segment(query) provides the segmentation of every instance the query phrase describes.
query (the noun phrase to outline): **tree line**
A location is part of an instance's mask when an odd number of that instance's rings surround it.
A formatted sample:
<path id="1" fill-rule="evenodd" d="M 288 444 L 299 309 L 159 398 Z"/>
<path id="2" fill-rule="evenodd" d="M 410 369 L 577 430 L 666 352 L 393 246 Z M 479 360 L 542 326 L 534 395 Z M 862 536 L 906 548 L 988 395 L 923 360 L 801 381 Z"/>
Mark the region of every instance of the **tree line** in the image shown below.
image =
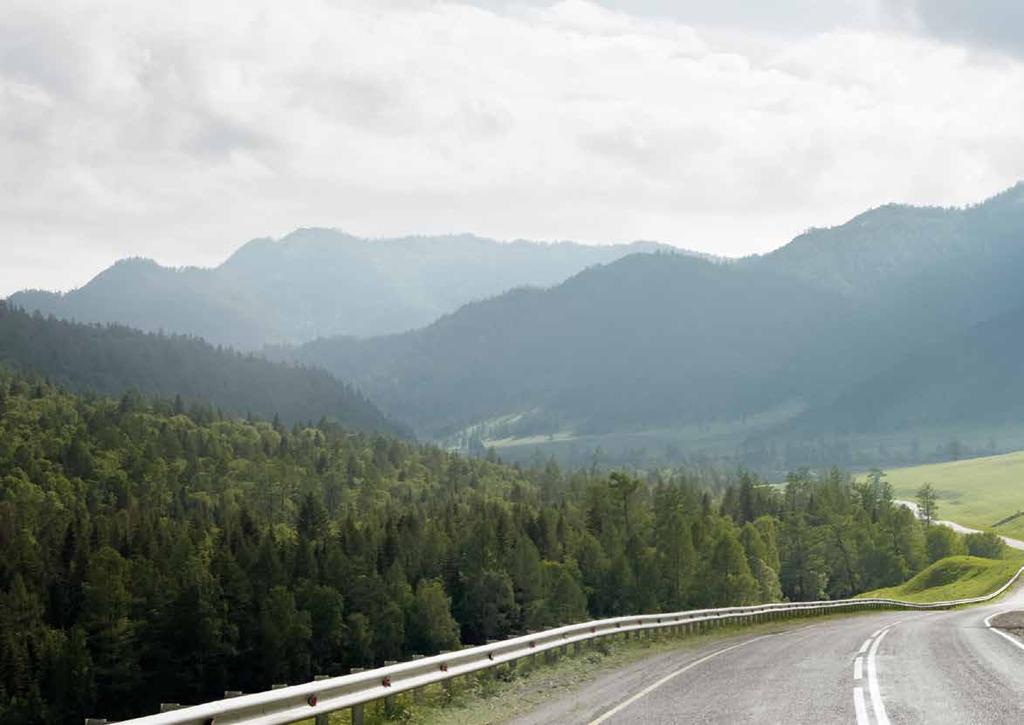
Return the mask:
<path id="1" fill-rule="evenodd" d="M 903 581 L 933 559 L 925 528 L 908 509 L 895 506 L 881 474 L 861 484 L 841 471 L 791 474 L 785 486 L 772 486 L 743 471 L 727 474 L 687 470 L 657 472 L 641 477 L 592 468 L 564 472 L 552 462 L 527 469 L 485 459 L 468 459 L 434 447 L 322 423 L 311 427 L 225 417 L 213 408 L 127 393 L 119 399 L 73 394 L 38 377 L 0 372 L 0 722 L 75 722 L 86 716 L 117 718 L 152 713 L 161 701 L 192 703 L 218 698 L 228 689 L 250 691 L 475 643 L 587 618 L 769 601 L 843 597 Z"/>

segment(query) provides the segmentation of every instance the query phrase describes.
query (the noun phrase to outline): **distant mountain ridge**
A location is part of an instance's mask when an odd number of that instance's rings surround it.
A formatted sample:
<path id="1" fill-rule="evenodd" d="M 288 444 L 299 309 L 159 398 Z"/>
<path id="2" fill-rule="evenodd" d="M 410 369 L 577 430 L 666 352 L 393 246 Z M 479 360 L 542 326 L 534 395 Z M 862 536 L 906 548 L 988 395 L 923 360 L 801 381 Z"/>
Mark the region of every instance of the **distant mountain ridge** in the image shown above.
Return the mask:
<path id="1" fill-rule="evenodd" d="M 11 304 L 76 321 L 125 324 L 145 331 L 161 331 L 197 335 L 211 342 L 256 350 L 267 344 L 293 344 L 332 335 L 372 336 L 399 332 L 423 326 L 461 306 L 521 286 L 551 286 L 589 266 L 614 260 L 631 253 L 670 248 L 650 242 L 602 246 L 570 243 L 500 242 L 469 235 L 368 240 L 330 229 L 300 229 L 279 240 L 257 239 L 245 244 L 218 267 L 171 269 L 146 259 L 132 258 L 116 263 L 81 288 L 63 294 L 30 290 L 11 295 Z"/>

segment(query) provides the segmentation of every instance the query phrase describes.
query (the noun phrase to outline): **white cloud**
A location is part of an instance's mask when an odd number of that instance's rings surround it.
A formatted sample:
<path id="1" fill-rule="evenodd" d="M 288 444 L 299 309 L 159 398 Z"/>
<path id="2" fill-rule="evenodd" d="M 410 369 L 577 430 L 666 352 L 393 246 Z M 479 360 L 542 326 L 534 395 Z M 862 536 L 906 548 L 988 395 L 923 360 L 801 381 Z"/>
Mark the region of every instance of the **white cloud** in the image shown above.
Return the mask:
<path id="1" fill-rule="evenodd" d="M 730 255 L 775 247 L 806 226 L 839 223 L 862 208 L 892 200 L 950 204 L 972 202 L 1016 181 L 1024 164 L 1024 66 L 1008 56 L 982 56 L 940 41 L 868 28 L 835 28 L 784 39 L 745 28 L 727 36 L 672 18 L 633 15 L 580 0 L 545 5 L 510 4 L 499 10 L 455 3 L 376 0 L 145 4 L 132 1 L 51 5 L 9 0 L 0 11 L 0 227 L 5 263 L 0 269 L 0 294 L 25 286 L 64 287 L 81 282 L 117 257 L 141 253 L 171 264 L 216 263 L 248 237 L 284 233 L 300 225 L 329 225 L 368 235 L 469 231 L 505 238 L 568 238 L 599 242 L 648 238 Z"/>

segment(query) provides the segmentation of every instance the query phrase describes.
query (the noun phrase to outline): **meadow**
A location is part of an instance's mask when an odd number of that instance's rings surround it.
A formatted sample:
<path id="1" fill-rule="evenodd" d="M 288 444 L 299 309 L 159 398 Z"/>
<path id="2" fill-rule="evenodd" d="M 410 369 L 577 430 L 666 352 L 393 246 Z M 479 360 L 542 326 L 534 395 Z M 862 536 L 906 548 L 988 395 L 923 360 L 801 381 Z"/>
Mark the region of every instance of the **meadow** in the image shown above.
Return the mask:
<path id="1" fill-rule="evenodd" d="M 938 493 L 938 518 L 952 521 L 973 528 L 990 531 L 1014 538 L 1024 539 L 1024 450 L 1008 454 L 943 463 L 891 469 L 886 472 L 898 499 L 913 500 L 918 489 L 925 483 L 931 483 Z"/>

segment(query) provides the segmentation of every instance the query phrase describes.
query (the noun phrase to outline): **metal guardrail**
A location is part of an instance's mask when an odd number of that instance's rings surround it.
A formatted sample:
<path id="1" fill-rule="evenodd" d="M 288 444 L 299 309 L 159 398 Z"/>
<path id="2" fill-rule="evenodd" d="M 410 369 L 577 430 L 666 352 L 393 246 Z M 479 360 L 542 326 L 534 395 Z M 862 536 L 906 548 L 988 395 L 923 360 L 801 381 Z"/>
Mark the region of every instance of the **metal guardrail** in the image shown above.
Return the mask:
<path id="1" fill-rule="evenodd" d="M 245 695 L 125 721 L 134 725 L 226 725 L 238 723 L 249 725 L 275 725 L 317 718 L 318 724 L 326 722 L 327 713 L 351 708 L 353 725 L 362 725 L 364 705 L 402 693 L 495 667 L 535 655 L 615 635 L 629 636 L 661 631 L 679 634 L 690 633 L 733 623 L 748 624 L 784 618 L 873 609 L 945 609 L 992 600 L 1006 591 L 1024 572 L 1023 566 L 998 590 L 984 596 L 925 604 L 877 598 L 770 604 L 621 617 L 573 624 L 505 640 L 347 675 Z"/>

